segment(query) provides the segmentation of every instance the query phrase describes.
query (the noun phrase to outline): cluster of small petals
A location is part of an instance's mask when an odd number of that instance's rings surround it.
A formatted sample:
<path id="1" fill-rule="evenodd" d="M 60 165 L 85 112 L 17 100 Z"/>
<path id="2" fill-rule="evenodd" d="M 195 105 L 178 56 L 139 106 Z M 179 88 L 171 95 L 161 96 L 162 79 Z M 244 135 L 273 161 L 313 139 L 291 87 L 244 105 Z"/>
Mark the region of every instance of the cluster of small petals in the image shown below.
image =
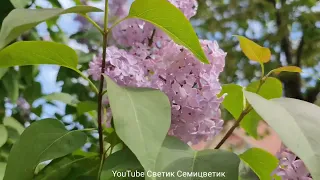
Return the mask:
<path id="1" fill-rule="evenodd" d="M 195 15 L 197 11 L 198 5 L 197 1 L 195 0 L 167 0 L 170 2 L 175 6 L 181 10 L 188 19 L 189 19 Z"/>
<path id="2" fill-rule="evenodd" d="M 308 171 L 302 160 L 298 159 L 297 161 L 296 158 L 297 156 L 287 148 L 283 145 L 282 146 L 280 150 L 276 155 L 279 160 L 279 164 L 272 174 L 272 175 L 276 174 L 276 175 L 281 177 L 282 179 L 283 180 L 312 180 Z"/>
<path id="3" fill-rule="evenodd" d="M 126 51 L 113 46 L 107 48 L 106 55 L 107 53 L 106 62 L 106 69 L 105 73 L 114 80 L 120 85 L 127 86 L 131 86 L 140 87 L 144 85 L 146 81 L 146 71 L 138 60 L 137 58 L 130 54 Z"/>
<path id="4" fill-rule="evenodd" d="M 147 22 L 137 19 L 127 19 L 119 24 L 113 29 L 112 33 L 113 37 L 117 42 L 118 44 L 122 46 L 129 47 L 138 42 L 140 43 L 147 42 L 150 37 L 152 34 L 152 32 L 155 27 L 151 24 Z"/>
<path id="5" fill-rule="evenodd" d="M 95 56 L 91 62 L 89 64 L 88 74 L 92 77 L 93 80 L 99 80 L 101 76 L 102 59 L 103 58 Z"/>
<path id="6" fill-rule="evenodd" d="M 217 98 L 217 94 L 220 92 L 221 88 L 218 77 L 224 66 L 224 62 L 226 54 L 221 50 L 215 42 L 202 41 L 203 48 L 212 64 L 204 64 L 194 57 L 191 52 L 171 41 L 164 43 L 163 47 L 157 53 L 158 58 L 154 60 L 154 69 L 152 69 L 154 73 L 152 80 L 152 87 L 157 88 L 166 93 L 172 103 L 172 122 L 169 134 L 179 137 L 181 140 L 195 144 L 202 140 L 207 140 L 219 133 L 222 128 L 223 122 L 220 118 L 221 115 L 219 107 L 224 98 Z"/>

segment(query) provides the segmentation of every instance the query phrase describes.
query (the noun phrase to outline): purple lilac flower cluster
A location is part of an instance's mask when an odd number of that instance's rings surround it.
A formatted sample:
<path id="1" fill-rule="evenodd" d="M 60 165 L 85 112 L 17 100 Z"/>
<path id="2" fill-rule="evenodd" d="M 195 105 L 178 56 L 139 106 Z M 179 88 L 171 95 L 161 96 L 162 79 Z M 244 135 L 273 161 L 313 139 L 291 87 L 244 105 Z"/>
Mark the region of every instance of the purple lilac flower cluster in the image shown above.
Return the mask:
<path id="1" fill-rule="evenodd" d="M 282 180 L 312 180 L 312 179 L 309 172 L 304 164 L 302 160 L 298 159 L 296 155 L 283 145 L 282 146 L 280 150 L 276 155 L 279 160 L 279 164 L 272 174 L 281 177 Z"/>
<path id="2" fill-rule="evenodd" d="M 223 123 L 219 107 L 223 99 L 217 97 L 221 90 L 221 86 L 218 78 L 224 67 L 226 54 L 223 50 L 221 50 L 216 42 L 201 40 L 201 44 L 211 64 L 203 64 L 187 49 L 173 42 L 166 34 L 156 27 L 149 23 L 136 19 L 130 19 L 121 23 L 113 29 L 112 34 L 118 45 L 122 47 L 129 47 L 129 50 L 120 49 L 115 46 L 108 47 L 107 50 L 105 73 L 120 85 L 136 87 L 146 87 L 158 89 L 162 91 L 169 97 L 172 107 L 172 121 L 169 135 L 175 136 L 188 143 L 195 144 L 201 141 L 205 141 L 216 135 L 222 129 Z M 168 0 L 174 5 L 180 9 L 188 19 L 196 14 L 197 4 L 196 0 Z M 95 57 L 91 63 L 88 71 L 94 80 L 99 80 L 102 61 L 102 57 Z M 126 4 L 126 1 L 118 1 L 109 5 L 115 6 L 118 10 L 114 12 L 117 16 L 121 16 L 126 12 L 122 6 Z"/>

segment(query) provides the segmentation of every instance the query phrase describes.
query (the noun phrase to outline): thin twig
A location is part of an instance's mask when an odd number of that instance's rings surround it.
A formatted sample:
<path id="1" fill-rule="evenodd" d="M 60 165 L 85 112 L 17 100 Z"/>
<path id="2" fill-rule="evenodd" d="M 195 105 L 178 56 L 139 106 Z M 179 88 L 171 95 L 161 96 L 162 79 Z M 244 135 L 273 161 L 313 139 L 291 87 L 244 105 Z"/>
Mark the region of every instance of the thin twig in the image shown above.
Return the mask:
<path id="1" fill-rule="evenodd" d="M 215 149 L 219 149 L 225 142 L 233 133 L 234 130 L 238 127 L 245 116 L 253 109 L 251 105 L 248 105 L 247 106 L 242 112 L 239 117 L 234 124 L 229 130 L 223 138 L 218 144 L 215 148 Z M 256 91 L 257 94 L 260 90 L 266 79 L 266 77 L 261 77 L 259 85 Z M 248 104 L 248 102 L 246 103 Z"/>
<path id="2" fill-rule="evenodd" d="M 98 123 L 99 141 L 99 146 L 100 158 L 103 159 L 104 149 L 103 134 L 102 119 L 103 115 L 102 106 L 103 90 L 104 82 L 104 77 L 103 75 L 105 71 L 106 57 L 107 40 L 108 32 L 108 24 L 107 26 L 108 20 L 108 0 L 106 0 L 105 3 L 105 9 L 104 24 L 103 43 L 102 65 L 101 70 L 100 83 L 98 97 Z"/>
<path id="3" fill-rule="evenodd" d="M 215 149 L 219 149 L 232 134 L 234 130 L 238 127 L 243 118 L 252 110 L 252 107 L 251 106 L 247 106 L 246 110 L 242 111 L 242 112 L 239 117 L 235 123 L 229 130 L 223 138 L 215 148 Z"/>

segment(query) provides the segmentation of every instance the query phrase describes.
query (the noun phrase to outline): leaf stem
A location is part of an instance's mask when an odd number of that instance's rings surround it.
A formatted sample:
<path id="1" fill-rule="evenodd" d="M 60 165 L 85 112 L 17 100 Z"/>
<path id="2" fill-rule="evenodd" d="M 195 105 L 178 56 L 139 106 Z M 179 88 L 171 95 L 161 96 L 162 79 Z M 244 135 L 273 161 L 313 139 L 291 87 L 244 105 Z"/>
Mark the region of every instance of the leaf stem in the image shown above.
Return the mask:
<path id="1" fill-rule="evenodd" d="M 101 175 L 104 162 L 104 159 L 107 153 L 111 146 L 109 146 L 105 152 L 103 154 L 103 158 L 100 159 L 100 164 L 98 173 L 98 177 L 97 180 L 99 180 Z"/>
<path id="2" fill-rule="evenodd" d="M 92 25 L 98 29 L 101 34 L 104 34 L 104 30 L 93 20 L 86 14 L 81 14 L 84 18 L 88 20 Z"/>
<path id="3" fill-rule="evenodd" d="M 215 148 L 215 149 L 219 149 L 232 134 L 234 130 L 238 127 L 243 118 L 252 110 L 252 108 L 249 104 L 245 110 L 244 109 L 235 123 L 229 130 L 223 138 Z"/>
<path id="4" fill-rule="evenodd" d="M 245 116 L 253 109 L 251 105 L 247 105 L 245 109 L 246 110 L 243 110 L 239 117 L 223 138 L 218 144 L 215 148 L 215 149 L 219 149 L 225 142 L 233 133 L 234 130 L 238 127 Z M 260 90 L 266 79 L 265 77 L 262 77 L 260 81 L 259 85 L 256 91 L 257 94 Z M 248 104 L 248 103 L 249 102 L 245 103 Z"/>
<path id="5" fill-rule="evenodd" d="M 88 81 L 89 84 L 94 92 L 98 94 L 99 92 L 97 88 L 91 80 L 83 74 L 80 70 L 76 70 L 80 75 L 81 77 Z"/>
<path id="6" fill-rule="evenodd" d="M 125 20 L 129 18 L 130 17 L 126 17 L 124 18 L 119 20 L 114 23 L 109 29 L 110 30 L 111 30 L 120 23 Z"/>

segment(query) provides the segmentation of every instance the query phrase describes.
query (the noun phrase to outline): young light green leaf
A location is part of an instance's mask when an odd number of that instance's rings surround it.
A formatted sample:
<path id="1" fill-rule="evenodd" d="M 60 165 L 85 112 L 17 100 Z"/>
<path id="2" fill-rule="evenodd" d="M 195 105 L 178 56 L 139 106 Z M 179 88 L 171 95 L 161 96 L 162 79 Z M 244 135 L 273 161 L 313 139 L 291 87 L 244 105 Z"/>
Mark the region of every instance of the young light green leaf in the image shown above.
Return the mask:
<path id="1" fill-rule="evenodd" d="M 44 119 L 31 124 L 22 134 L 19 139 L 14 145 L 11 150 L 9 157 L 5 174 L 4 180 L 12 180 L 16 179 L 23 180 L 29 180 L 33 179 L 34 172 L 37 165 L 41 162 L 61 157 L 66 155 L 82 147 L 86 142 L 87 138 L 86 134 L 80 131 L 67 131 L 64 126 L 60 121 L 53 119 Z"/>
<path id="2" fill-rule="evenodd" d="M 11 117 L 5 117 L 3 120 L 3 124 L 8 127 L 10 127 L 16 130 L 17 130 L 17 132 L 21 135 L 24 130 L 25 129 L 23 125 L 16 120 L 15 118 Z"/>
<path id="3" fill-rule="evenodd" d="M 82 101 L 84 102 L 79 102 L 77 105 L 77 111 L 78 115 L 81 115 L 87 112 L 99 109 L 97 107 L 97 103 L 92 101 Z"/>
<path id="4" fill-rule="evenodd" d="M 119 179 L 121 177 L 115 177 L 113 173 L 114 172 L 126 172 L 127 170 L 144 172 L 144 170 L 140 163 L 133 153 L 128 149 L 124 149 L 110 155 L 105 161 L 101 174 L 100 179 L 103 180 Z M 144 177 L 140 178 L 144 180 Z M 125 177 L 122 179 L 126 179 Z"/>
<path id="5" fill-rule="evenodd" d="M 318 167 L 320 167 L 320 142 L 319 138 L 314 138 L 320 136 L 320 132 L 318 128 L 320 125 L 320 108 L 313 104 L 298 100 L 294 99 L 286 98 L 280 98 L 272 100 L 267 100 L 256 94 L 249 92 L 244 92 L 246 97 L 249 102 L 257 112 L 275 131 L 279 136 L 284 144 L 301 159 L 302 159 L 305 164 L 310 172 L 314 180 L 320 180 L 320 172 Z"/>
<path id="6" fill-rule="evenodd" d="M 43 97 L 42 98 L 48 101 L 59 101 L 68 105 L 72 106 L 76 106 L 76 105 L 79 101 L 73 96 L 69 94 L 65 93 L 54 93 L 47 95 Z"/>
<path id="7" fill-rule="evenodd" d="M 265 82 L 261 87 L 258 94 L 267 99 L 270 99 L 282 97 L 283 92 L 282 82 L 277 79 L 272 77 L 268 77 L 265 81 Z M 243 129 L 251 136 L 257 139 L 258 139 L 258 135 L 257 128 L 259 124 L 260 120 L 262 120 L 262 118 L 253 110 L 248 114 L 247 114 L 241 122 L 240 124 Z M 253 92 L 257 92 L 260 82 L 261 81 L 255 81 L 251 83 L 246 87 L 246 91 Z"/>
<path id="8" fill-rule="evenodd" d="M 167 96 L 162 92 L 158 90 L 145 88 L 140 88 L 120 87 L 108 77 L 106 76 L 108 96 L 109 99 L 114 121 L 115 129 L 120 138 L 132 151 L 136 156 L 146 170 L 153 170 L 155 165 L 155 161 L 162 144 L 170 127 L 171 113 L 171 107 Z"/>
<path id="9" fill-rule="evenodd" d="M 240 46 L 243 52 L 250 60 L 255 61 L 262 63 L 264 63 L 269 62 L 271 57 L 271 53 L 270 49 L 263 47 L 250 40 L 245 37 L 241 36 L 236 36 L 240 42 Z"/>
<path id="10" fill-rule="evenodd" d="M 281 72 L 294 72 L 301 73 L 302 71 L 303 70 L 299 67 L 295 66 L 286 66 L 282 67 L 272 70 L 273 73 L 278 74 Z"/>
<path id="11" fill-rule="evenodd" d="M 8 133 L 5 126 L 0 124 L 0 148 L 5 144 L 8 138 Z"/>
<path id="12" fill-rule="evenodd" d="M 8 69 L 6 68 L 0 68 L 0 80 L 1 80 L 3 76 L 7 73 Z"/>
<path id="13" fill-rule="evenodd" d="M 169 2 L 166 0 L 136 0 L 132 3 L 129 14 L 128 18 L 138 18 L 149 22 L 155 25 L 160 28 L 170 36 L 175 42 L 184 46 L 192 52 L 201 62 L 206 63 L 210 63 L 206 56 L 200 44 L 197 36 L 191 24 L 187 19 L 182 12 Z"/>
<path id="14" fill-rule="evenodd" d="M 31 1 L 29 0 L 10 0 L 12 4 L 13 4 L 15 8 L 21 8 L 21 9 L 25 8 L 25 6 L 29 4 Z"/>
<path id="15" fill-rule="evenodd" d="M 243 93 L 243 87 L 235 84 L 227 84 L 222 86 L 222 90 L 220 94 L 220 96 L 221 96 L 226 93 L 227 94 L 222 104 L 223 104 L 223 107 L 227 109 L 232 115 L 236 120 L 240 115 L 242 111 L 245 106 L 245 99 Z"/>
<path id="16" fill-rule="evenodd" d="M 272 173 L 276 168 L 279 162 L 277 158 L 268 152 L 262 149 L 256 148 L 252 148 L 239 155 L 240 158 L 251 167 L 251 168 L 258 176 L 260 180 L 270 180 L 271 178 Z"/>
<path id="17" fill-rule="evenodd" d="M 211 172 L 224 172 L 224 176 L 223 179 L 229 180 L 233 180 L 238 179 L 238 175 L 240 159 L 237 155 L 231 152 L 227 151 L 217 150 L 213 150 L 209 149 L 201 151 L 195 151 L 191 149 L 188 145 L 173 137 L 167 136 L 166 140 L 164 141 L 163 146 L 157 160 L 157 172 L 176 172 L 175 177 L 170 178 L 166 177 L 158 178 L 156 179 L 178 179 L 176 178 L 182 175 L 182 172 L 193 173 L 201 174 Z M 194 180 L 200 178 L 196 176 L 194 177 L 190 177 L 187 179 Z M 217 177 L 212 174 L 211 179 Z M 180 171 L 180 174 L 177 172 Z"/>
<path id="18" fill-rule="evenodd" d="M 68 9 L 15 9 L 4 19 L 0 33 L 0 49 L 4 48 L 8 44 L 24 32 L 34 27 L 40 23 L 60 15 L 70 13 L 78 13 L 99 12 L 103 11 L 95 7 L 85 6 L 76 6 Z"/>

